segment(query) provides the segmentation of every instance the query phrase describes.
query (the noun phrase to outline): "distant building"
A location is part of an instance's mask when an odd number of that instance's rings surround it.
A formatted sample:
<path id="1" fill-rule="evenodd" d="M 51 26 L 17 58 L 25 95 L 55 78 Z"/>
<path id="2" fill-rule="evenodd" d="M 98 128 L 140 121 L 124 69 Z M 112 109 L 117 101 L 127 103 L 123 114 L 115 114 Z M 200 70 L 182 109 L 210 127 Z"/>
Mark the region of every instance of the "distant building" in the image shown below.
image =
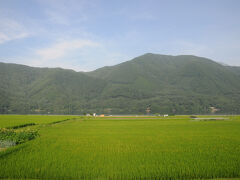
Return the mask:
<path id="1" fill-rule="evenodd" d="M 165 114 L 162 116 L 167 117 L 168 117 L 168 114 Z"/>
<path id="2" fill-rule="evenodd" d="M 146 108 L 146 113 L 149 114 L 151 110 L 151 108 L 149 107 Z"/>
<path id="3" fill-rule="evenodd" d="M 210 106 L 210 112 L 214 114 L 215 113 L 220 110 L 218 109 L 217 108 L 212 106 L 211 108 Z"/>

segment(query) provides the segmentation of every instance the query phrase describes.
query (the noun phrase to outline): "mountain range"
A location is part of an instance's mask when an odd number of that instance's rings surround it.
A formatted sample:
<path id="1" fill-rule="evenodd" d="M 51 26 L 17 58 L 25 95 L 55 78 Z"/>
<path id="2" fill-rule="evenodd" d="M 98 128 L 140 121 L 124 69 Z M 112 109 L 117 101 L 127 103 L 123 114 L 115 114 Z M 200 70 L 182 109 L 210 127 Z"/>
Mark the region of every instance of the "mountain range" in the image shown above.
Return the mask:
<path id="1" fill-rule="evenodd" d="M 16 64 L 0 63 L 0 114 L 15 114 L 83 114 L 87 113 L 110 114 L 146 114 L 146 109 L 150 109 L 150 114 L 206 114 L 210 113 L 223 114 L 240 114 L 240 67 L 226 66 L 206 58 L 189 55 L 174 56 L 154 54 L 148 53 L 117 65 L 113 66 L 105 67 L 89 72 L 79 72 L 58 68 L 39 68 Z"/>

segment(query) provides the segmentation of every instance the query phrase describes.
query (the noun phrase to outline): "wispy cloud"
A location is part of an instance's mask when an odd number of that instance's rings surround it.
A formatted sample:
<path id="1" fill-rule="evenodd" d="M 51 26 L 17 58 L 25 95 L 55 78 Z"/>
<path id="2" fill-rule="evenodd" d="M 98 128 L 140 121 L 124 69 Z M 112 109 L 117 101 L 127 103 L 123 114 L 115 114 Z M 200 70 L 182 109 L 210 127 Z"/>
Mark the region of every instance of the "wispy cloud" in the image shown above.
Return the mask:
<path id="1" fill-rule="evenodd" d="M 40 49 L 35 52 L 39 59 L 44 60 L 52 60 L 64 57 L 65 56 L 70 52 L 74 50 L 79 49 L 86 47 L 93 47 L 100 46 L 100 44 L 96 42 L 94 42 L 90 40 L 72 40 L 68 41 L 61 41 L 47 48 Z"/>
<path id="2" fill-rule="evenodd" d="M 90 71 L 106 65 L 114 65 L 130 58 L 123 53 L 112 50 L 111 46 L 107 46 L 106 43 L 99 41 L 101 42 L 91 40 L 83 39 L 78 39 L 76 40 L 62 40 L 55 43 L 50 46 L 44 48 L 38 49 L 32 49 L 32 55 L 31 55 L 23 60 L 24 64 L 36 67 L 60 67 L 69 69 L 73 69 L 77 71 Z"/>
<path id="3" fill-rule="evenodd" d="M 47 16 L 47 20 L 51 23 L 55 24 L 68 25 L 75 23 L 81 22 L 86 20 L 87 18 L 85 14 L 84 13 L 84 9 L 90 4 L 86 2 L 88 1 L 82 0 L 43 0 L 39 1 L 39 3 L 44 5 L 45 9 L 44 10 L 45 15 Z"/>
<path id="4" fill-rule="evenodd" d="M 4 43 L 12 40 L 26 38 L 26 37 L 30 36 L 30 34 L 24 26 L 12 19 L 1 18 L 0 21 L 0 44 L 2 44 Z"/>

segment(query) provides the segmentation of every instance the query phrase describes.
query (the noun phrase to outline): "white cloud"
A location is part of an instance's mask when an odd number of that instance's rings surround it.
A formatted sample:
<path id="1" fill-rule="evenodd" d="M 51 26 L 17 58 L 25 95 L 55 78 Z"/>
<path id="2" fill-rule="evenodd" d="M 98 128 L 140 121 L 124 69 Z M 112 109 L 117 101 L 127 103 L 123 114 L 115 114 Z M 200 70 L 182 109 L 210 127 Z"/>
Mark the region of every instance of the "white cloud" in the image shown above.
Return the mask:
<path id="1" fill-rule="evenodd" d="M 72 40 L 68 41 L 61 41 L 51 46 L 51 47 L 40 49 L 35 52 L 37 56 L 38 56 L 40 60 L 52 60 L 64 57 L 65 56 L 70 52 L 74 50 L 79 49 L 86 47 L 93 47 L 100 46 L 100 44 L 89 40 Z"/>
<path id="2" fill-rule="evenodd" d="M 112 49 L 110 45 L 108 47 L 103 41 L 95 41 L 83 39 L 78 39 L 76 40 L 65 40 L 59 41 L 55 43 L 48 47 L 39 49 L 32 49 L 32 54 L 27 57 L 21 59 L 21 63 L 31 66 L 38 67 L 58 67 L 70 69 L 73 69 L 77 71 L 89 71 L 105 66 L 114 65 L 126 60 L 130 59 L 129 57 L 121 52 L 117 52 Z"/>
<path id="3" fill-rule="evenodd" d="M 68 25 L 82 22 L 87 20 L 87 17 L 84 12 L 90 4 L 91 6 L 91 4 L 84 0 L 39 0 L 38 2 L 45 7 L 44 12 L 47 17 L 47 20 L 51 23 L 53 24 Z"/>
<path id="4" fill-rule="evenodd" d="M 1 21 L 0 26 L 0 44 L 2 44 L 9 41 L 17 39 L 25 38 L 29 36 L 30 36 L 30 34 L 26 29 L 24 26 L 12 19 L 1 18 L 0 21 Z"/>

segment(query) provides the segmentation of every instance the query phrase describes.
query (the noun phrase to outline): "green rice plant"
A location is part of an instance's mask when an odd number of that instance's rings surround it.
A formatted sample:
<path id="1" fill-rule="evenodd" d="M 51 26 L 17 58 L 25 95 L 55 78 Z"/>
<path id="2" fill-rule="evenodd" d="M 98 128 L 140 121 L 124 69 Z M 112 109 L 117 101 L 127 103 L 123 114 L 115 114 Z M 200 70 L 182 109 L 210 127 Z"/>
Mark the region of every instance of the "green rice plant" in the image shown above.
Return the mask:
<path id="1" fill-rule="evenodd" d="M 177 116 L 170 118 L 153 118 L 149 117 L 145 118 L 132 117 L 124 118 L 80 118 L 62 123 L 58 123 L 48 126 L 38 126 L 40 137 L 17 146 L 11 147 L 4 151 L 0 151 L 0 178 L 17 179 L 121 179 L 125 180 L 132 179 L 199 179 L 240 178 L 240 116 L 228 117 L 232 121 L 190 121 L 189 116 Z"/>

